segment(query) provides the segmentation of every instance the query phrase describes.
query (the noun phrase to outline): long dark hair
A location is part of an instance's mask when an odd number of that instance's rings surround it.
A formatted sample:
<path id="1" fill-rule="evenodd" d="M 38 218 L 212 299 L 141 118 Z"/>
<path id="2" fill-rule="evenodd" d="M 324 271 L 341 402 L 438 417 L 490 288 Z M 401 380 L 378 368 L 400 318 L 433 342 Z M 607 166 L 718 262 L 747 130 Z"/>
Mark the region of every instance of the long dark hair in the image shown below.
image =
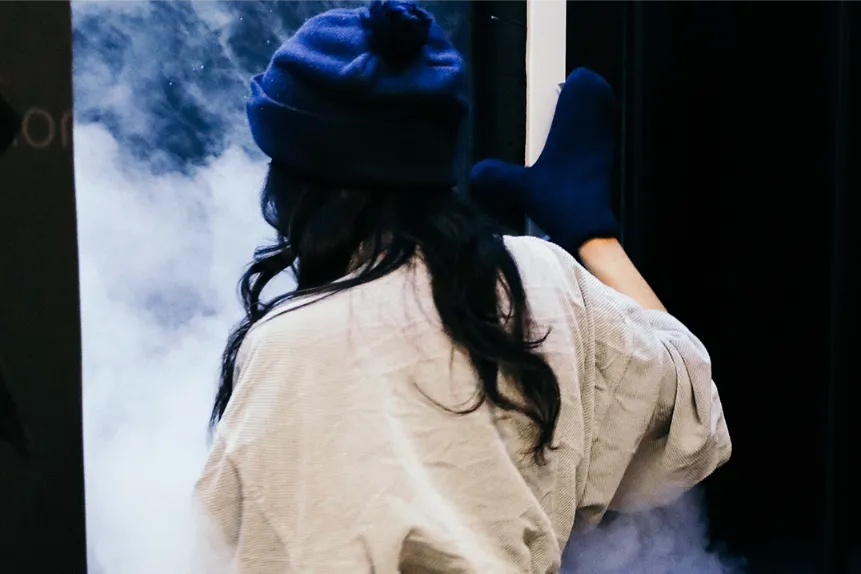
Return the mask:
<path id="1" fill-rule="evenodd" d="M 459 414 L 474 412 L 487 398 L 500 409 L 520 411 L 534 422 L 537 432 L 530 454 L 541 464 L 546 450 L 551 449 L 560 407 L 560 390 L 554 372 L 536 349 L 546 337 L 529 339 L 529 316 L 525 292 L 515 261 L 504 245 L 502 233 L 477 207 L 450 188 L 411 189 L 349 189 L 321 182 L 271 163 L 260 201 L 265 220 L 277 231 L 277 243 L 257 250 L 255 258 L 240 280 L 240 292 L 246 316 L 232 332 L 222 357 L 221 378 L 210 421 L 213 427 L 224 413 L 233 391 L 237 353 L 249 329 L 277 304 L 300 296 L 334 293 L 375 280 L 410 262 L 419 252 L 430 273 L 434 302 L 448 337 L 469 354 L 481 383 L 476 392 L 477 401 Z M 296 291 L 262 302 L 261 291 L 270 280 L 290 268 L 298 281 Z M 497 377 L 499 370 L 517 383 L 522 400 L 516 403 L 500 393 Z M 363 254 L 360 268 L 347 280 L 337 281 L 349 274 L 359 252 Z M 509 300 L 503 304 L 497 299 L 500 284 Z"/>

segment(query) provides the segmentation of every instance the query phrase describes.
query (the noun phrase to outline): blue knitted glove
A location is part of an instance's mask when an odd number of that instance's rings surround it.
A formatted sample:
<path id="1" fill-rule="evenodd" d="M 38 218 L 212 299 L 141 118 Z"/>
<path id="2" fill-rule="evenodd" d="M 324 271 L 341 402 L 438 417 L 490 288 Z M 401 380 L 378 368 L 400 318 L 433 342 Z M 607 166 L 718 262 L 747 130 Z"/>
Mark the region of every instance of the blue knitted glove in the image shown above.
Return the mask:
<path id="1" fill-rule="evenodd" d="M 593 238 L 618 237 L 618 225 L 610 205 L 610 181 L 613 164 L 613 139 L 615 100 L 612 89 L 602 77 L 585 68 L 578 68 L 570 74 L 561 91 L 544 150 L 533 166 L 528 168 L 493 160 L 482 161 L 473 167 L 470 177 L 471 190 L 478 203 L 486 205 L 501 202 L 519 207 L 559 245 L 575 255 L 582 244 Z"/>

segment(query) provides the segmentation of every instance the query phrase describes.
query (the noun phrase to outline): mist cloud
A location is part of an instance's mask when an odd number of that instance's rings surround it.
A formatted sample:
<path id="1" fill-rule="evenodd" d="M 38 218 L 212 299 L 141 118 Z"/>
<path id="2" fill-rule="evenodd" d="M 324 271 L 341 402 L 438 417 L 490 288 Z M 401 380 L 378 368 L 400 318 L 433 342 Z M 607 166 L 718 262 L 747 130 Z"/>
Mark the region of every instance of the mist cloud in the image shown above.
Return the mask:
<path id="1" fill-rule="evenodd" d="M 670 506 L 636 514 L 610 516 L 599 528 L 584 534 L 575 534 L 570 541 L 563 560 L 563 574 L 742 574 L 745 570 L 744 560 L 708 548 L 706 516 L 701 491 L 692 491 Z"/>
<path id="2" fill-rule="evenodd" d="M 206 427 L 221 353 L 230 327 L 241 317 L 235 283 L 256 246 L 271 236 L 259 214 L 258 195 L 265 172 L 265 160 L 253 145 L 243 116 L 249 76 L 262 70 L 277 45 L 307 18 L 325 9 L 356 2 L 86 2 L 73 2 L 75 117 L 75 156 L 80 257 L 84 384 L 84 421 L 89 559 L 91 574 L 185 574 L 192 545 L 189 494 L 206 455 Z M 724 566 L 704 550 L 705 531 L 696 500 L 687 500 L 671 509 L 618 520 L 577 542 L 576 558 L 568 564 L 585 573 L 710 574 L 724 572 Z M 466 8 L 457 2 L 427 2 L 446 29 L 467 46 Z M 276 288 L 290 287 L 286 278 Z"/>
<path id="3" fill-rule="evenodd" d="M 82 326 L 84 349 L 84 420 L 88 534 L 91 570 L 95 574 L 182 574 L 191 528 L 188 495 L 206 454 L 206 426 L 220 354 L 228 329 L 239 317 L 234 285 L 249 255 L 266 234 L 259 221 L 253 189 L 259 186 L 264 164 L 234 147 L 188 176 L 149 173 L 122 162 L 116 141 L 101 125 L 78 126 L 76 159 L 81 259 Z M 239 183 L 249 193 L 236 193 Z"/>

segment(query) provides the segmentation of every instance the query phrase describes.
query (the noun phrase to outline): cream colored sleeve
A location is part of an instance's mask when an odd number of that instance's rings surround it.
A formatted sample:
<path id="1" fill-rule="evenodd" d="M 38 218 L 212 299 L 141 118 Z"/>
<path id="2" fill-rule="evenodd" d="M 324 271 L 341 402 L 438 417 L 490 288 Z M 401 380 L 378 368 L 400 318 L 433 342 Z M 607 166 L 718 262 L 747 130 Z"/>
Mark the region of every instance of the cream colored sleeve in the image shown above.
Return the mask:
<path id="1" fill-rule="evenodd" d="M 203 473 L 196 485 L 194 501 L 196 538 L 192 556 L 192 563 L 189 569 L 191 574 L 226 574 L 233 571 L 232 564 L 239 537 L 242 519 L 243 495 L 238 471 L 227 453 L 225 437 L 219 433 L 216 437 Z"/>
<path id="2" fill-rule="evenodd" d="M 595 524 L 607 510 L 639 510 L 670 503 L 704 479 L 729 459 L 731 443 L 717 389 L 713 381 L 710 358 L 704 346 L 680 321 L 664 311 L 643 309 L 632 299 L 604 285 L 560 248 L 552 246 L 567 272 L 584 317 L 594 338 L 594 377 L 595 411 L 586 487 L 578 506 L 578 523 Z"/>
<path id="3" fill-rule="evenodd" d="M 254 418 L 254 412 L 245 406 L 248 402 L 248 397 L 256 392 L 249 380 L 259 367 L 254 359 L 259 353 L 259 346 L 254 333 L 250 333 L 240 351 L 236 363 L 234 392 L 230 403 L 214 434 L 211 448 L 202 473 L 195 486 L 194 497 L 197 537 L 190 574 L 233 574 L 258 571 L 247 566 L 249 550 L 257 561 L 280 560 L 284 555 L 273 532 L 256 528 L 261 512 L 248 488 L 248 471 L 235 456 L 235 445 L 248 425 L 248 417 Z"/>

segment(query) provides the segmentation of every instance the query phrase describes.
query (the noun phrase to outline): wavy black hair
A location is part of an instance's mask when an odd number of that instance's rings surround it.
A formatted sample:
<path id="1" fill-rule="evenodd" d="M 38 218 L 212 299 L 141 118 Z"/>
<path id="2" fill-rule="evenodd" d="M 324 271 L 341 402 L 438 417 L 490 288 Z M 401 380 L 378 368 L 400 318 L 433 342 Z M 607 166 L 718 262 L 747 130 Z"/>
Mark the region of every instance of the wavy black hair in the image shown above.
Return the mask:
<path id="1" fill-rule="evenodd" d="M 551 448 L 560 409 L 560 390 L 555 374 L 537 349 L 544 339 L 529 340 L 529 313 L 524 289 L 517 265 L 504 244 L 502 231 L 476 206 L 451 188 L 355 189 L 324 183 L 272 162 L 261 197 L 261 206 L 265 221 L 277 231 L 277 243 L 258 249 L 253 261 L 239 281 L 245 317 L 231 333 L 222 359 L 220 383 L 209 423 L 214 427 L 223 416 L 233 390 L 237 354 L 249 329 L 277 304 L 300 296 L 335 293 L 381 278 L 411 261 L 419 252 L 430 274 L 434 302 L 447 336 L 469 354 L 479 379 L 475 403 L 459 414 L 474 412 L 487 398 L 500 409 L 522 412 L 534 422 L 537 433 L 530 453 L 540 465 Z M 267 301 L 260 300 L 265 284 L 290 268 L 298 281 L 296 290 Z M 512 401 L 500 392 L 497 378 L 500 371 L 516 382 L 522 400 Z M 354 270 L 358 253 L 363 254 L 359 269 L 348 280 L 338 281 Z M 500 284 L 508 302 L 497 301 Z"/>

